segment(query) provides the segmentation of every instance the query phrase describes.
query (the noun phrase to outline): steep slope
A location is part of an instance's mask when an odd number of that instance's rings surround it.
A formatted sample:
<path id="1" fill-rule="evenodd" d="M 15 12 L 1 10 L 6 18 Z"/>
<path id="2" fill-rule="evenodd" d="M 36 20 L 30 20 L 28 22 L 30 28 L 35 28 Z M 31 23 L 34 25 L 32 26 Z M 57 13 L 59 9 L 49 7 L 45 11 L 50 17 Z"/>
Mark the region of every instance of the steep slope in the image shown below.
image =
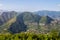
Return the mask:
<path id="1" fill-rule="evenodd" d="M 17 12 L 13 11 L 9 12 L 3 12 L 0 16 L 0 25 L 2 25 L 6 22 L 12 18 L 17 15 Z"/>
<path id="2" fill-rule="evenodd" d="M 0 32 L 5 32 L 16 33 L 23 32 L 30 31 L 34 32 L 32 31 L 39 32 L 45 32 L 50 31 L 48 29 L 50 28 L 48 27 L 52 28 L 50 26 L 46 27 L 47 24 L 48 25 L 52 22 L 51 21 L 55 20 L 49 16 L 41 16 L 37 14 L 35 14 L 31 12 L 23 12 L 21 13 L 17 16 L 14 16 L 10 19 L 6 21 L 8 22 L 6 22 L 2 25 L 0 27 Z M 40 25 L 42 24 L 46 24 L 46 25 Z"/>
<path id="3" fill-rule="evenodd" d="M 51 21 L 52 21 L 54 20 L 50 17 L 49 16 L 43 17 L 36 14 L 34 14 L 30 12 L 24 12 L 20 14 L 16 17 L 16 21 L 10 25 L 8 29 L 10 31 L 8 32 L 14 33 L 25 32 L 29 30 L 29 31 L 33 31 L 36 30 L 36 32 L 39 31 L 37 32 L 41 31 L 41 27 L 40 23 L 45 23 L 47 25 L 51 23 Z M 44 28 L 44 27 L 43 26 L 43 28 Z M 47 26 L 47 28 L 48 28 L 48 27 Z"/>
<path id="4" fill-rule="evenodd" d="M 21 13 L 20 15 L 17 16 L 17 18 L 16 18 L 16 22 L 11 25 L 10 28 L 8 29 L 11 33 L 18 33 L 23 31 L 27 31 L 28 29 L 30 29 L 29 25 L 28 24 L 30 24 L 30 23 L 36 23 L 39 24 L 39 22 L 41 17 L 35 14 L 32 13 L 30 12 L 23 12 L 23 13 Z M 33 26 L 32 30 L 35 27 Z M 39 28 L 36 26 L 36 28 Z M 34 24 L 34 25 L 36 25 Z M 27 23 L 28 23 L 28 24 Z M 33 25 L 33 24 L 32 24 Z M 31 26 L 31 25 L 30 25 Z"/>
<path id="5" fill-rule="evenodd" d="M 50 25 L 53 20 L 54 22 L 54 19 L 49 16 L 42 16 L 40 22 L 40 32 L 42 33 L 46 33 L 50 31 L 52 29 L 53 25 L 52 26 Z"/>
<path id="6" fill-rule="evenodd" d="M 16 17 L 15 17 L 11 19 L 2 25 L 0 27 L 0 32 L 8 32 L 8 27 L 9 29 L 10 25 L 16 21 Z"/>

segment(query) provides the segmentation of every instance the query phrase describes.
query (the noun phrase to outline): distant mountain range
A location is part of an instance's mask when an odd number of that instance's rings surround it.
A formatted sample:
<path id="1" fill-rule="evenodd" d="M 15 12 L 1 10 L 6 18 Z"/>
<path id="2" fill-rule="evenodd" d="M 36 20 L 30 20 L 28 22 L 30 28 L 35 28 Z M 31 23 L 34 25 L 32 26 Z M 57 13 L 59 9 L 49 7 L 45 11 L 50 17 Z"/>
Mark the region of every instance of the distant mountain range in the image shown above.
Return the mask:
<path id="1" fill-rule="evenodd" d="M 30 12 L 22 12 L 18 13 L 20 12 L 11 11 L 7 11 L 6 13 L 4 10 L 0 16 L 0 32 L 7 32 L 14 33 L 25 32 L 29 30 L 31 31 L 32 29 L 37 31 L 40 32 L 41 30 L 41 32 L 45 31 L 43 32 L 47 32 L 51 30 L 51 28 L 52 30 L 54 26 L 50 26 L 51 22 L 55 20 L 56 19 L 60 18 L 60 12 L 58 11 L 44 11 Z M 41 24 L 46 24 L 43 26 L 41 26 Z M 45 25 L 50 25 L 48 27 Z M 59 28 L 59 27 L 58 26 L 58 28 Z M 47 29 L 46 30 L 46 28 L 47 28 Z M 42 31 L 42 30 L 43 30 L 44 31 Z"/>
<path id="2" fill-rule="evenodd" d="M 33 12 L 41 16 L 47 16 L 47 15 L 53 18 L 60 18 L 60 11 L 50 11 L 45 10 L 41 11 Z"/>

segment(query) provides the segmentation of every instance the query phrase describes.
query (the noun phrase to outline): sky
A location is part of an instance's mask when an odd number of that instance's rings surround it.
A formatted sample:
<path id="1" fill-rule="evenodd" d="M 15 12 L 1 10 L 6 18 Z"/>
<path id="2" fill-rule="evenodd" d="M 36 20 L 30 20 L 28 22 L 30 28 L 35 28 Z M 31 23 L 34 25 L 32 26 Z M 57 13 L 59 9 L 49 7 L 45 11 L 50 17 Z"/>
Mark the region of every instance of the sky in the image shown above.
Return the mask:
<path id="1" fill-rule="evenodd" d="M 60 0 L 0 0 L 0 10 L 7 10 L 14 11 L 12 10 L 17 11 L 34 11 L 45 10 L 56 11 L 60 11 Z"/>

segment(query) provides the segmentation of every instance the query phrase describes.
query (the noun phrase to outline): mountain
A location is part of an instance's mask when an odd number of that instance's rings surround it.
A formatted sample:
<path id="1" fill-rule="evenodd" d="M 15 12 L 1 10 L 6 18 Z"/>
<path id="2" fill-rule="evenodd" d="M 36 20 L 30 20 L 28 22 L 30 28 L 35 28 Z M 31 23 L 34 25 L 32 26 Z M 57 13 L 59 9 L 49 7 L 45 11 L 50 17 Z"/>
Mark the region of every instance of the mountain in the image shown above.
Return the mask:
<path id="1" fill-rule="evenodd" d="M 17 12 L 13 11 L 9 12 L 2 12 L 2 14 L 0 16 L 0 25 L 2 25 L 12 18 L 17 15 Z"/>
<path id="2" fill-rule="evenodd" d="M 53 22 L 55 20 L 54 17 L 50 15 L 45 15 L 45 13 L 47 14 L 49 14 L 49 11 L 48 12 L 44 12 L 45 11 L 41 12 L 42 15 L 40 15 L 40 13 L 39 14 L 35 12 L 35 13 L 34 12 L 21 12 L 22 13 L 14 12 L 13 10 L 12 12 L 4 12 L 1 14 L 1 17 L 0 17 L 0 22 L 2 25 L 0 26 L 0 32 L 2 32 L 3 33 L 4 32 L 5 33 L 5 32 L 10 32 L 11 33 L 27 32 L 27 31 L 31 31 L 34 32 L 35 31 L 35 32 L 45 32 L 46 33 L 46 32 L 49 32 L 51 29 L 55 29 L 59 27 L 60 28 L 59 26 L 57 27 L 56 26 L 58 25 L 57 23 L 56 24 L 55 23 L 53 25 L 51 25 L 51 22 Z M 43 14 L 44 13 L 44 15 Z M 2 19 L 4 19 L 2 20 Z M 52 13 L 52 12 L 51 12 Z M 53 12 L 54 13 L 54 12 Z M 45 16 L 44 15 L 45 15 Z"/>
<path id="3" fill-rule="evenodd" d="M 0 27 L 0 31 L 1 33 L 5 33 L 8 32 L 8 27 L 9 29 L 10 25 L 16 21 L 16 16 L 10 19 L 10 20 L 6 22 L 2 25 Z"/>
<path id="4" fill-rule="evenodd" d="M 49 16 L 42 16 L 40 22 L 41 23 L 50 24 L 52 20 L 53 21 L 55 20 Z"/>
<path id="5" fill-rule="evenodd" d="M 47 16 L 47 15 L 51 17 L 57 19 L 55 18 L 60 18 L 60 11 L 54 11 L 42 10 L 43 11 L 39 11 L 33 12 L 41 16 Z"/>
<path id="6" fill-rule="evenodd" d="M 22 13 L 16 17 L 16 21 L 10 25 L 10 28 L 8 30 L 12 33 L 14 33 L 25 32 L 29 30 L 31 31 L 34 30 L 39 31 L 40 29 L 40 22 L 42 18 L 43 20 L 43 17 L 39 15 L 31 13 L 32 12 L 24 12 Z M 47 24 L 51 23 L 52 20 L 53 22 L 53 19 L 48 16 L 46 16 L 46 21 L 44 20 Z"/>
<path id="7" fill-rule="evenodd" d="M 32 22 L 32 23 L 37 22 L 38 23 L 40 19 L 40 16 L 37 15 L 30 12 L 24 12 L 22 13 L 21 14 L 17 16 L 16 20 L 17 21 L 13 23 L 8 30 L 13 33 L 18 33 L 23 31 L 27 31 L 28 27 L 28 25 L 24 23 L 27 22 L 28 24 Z"/>

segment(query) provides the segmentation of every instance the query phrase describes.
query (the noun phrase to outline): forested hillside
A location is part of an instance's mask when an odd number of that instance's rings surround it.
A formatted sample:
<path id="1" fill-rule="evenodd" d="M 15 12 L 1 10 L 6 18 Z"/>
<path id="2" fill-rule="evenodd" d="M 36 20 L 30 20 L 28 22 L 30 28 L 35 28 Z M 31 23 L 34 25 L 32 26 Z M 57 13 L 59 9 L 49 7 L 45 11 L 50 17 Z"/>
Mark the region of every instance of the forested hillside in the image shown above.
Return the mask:
<path id="1" fill-rule="evenodd" d="M 20 13 L 13 11 L 9 12 L 3 12 L 0 16 L 0 40 L 60 40 L 60 20 L 54 18 L 48 15 L 44 16 L 42 16 L 33 12 L 22 12 Z M 9 36 L 9 37 L 8 38 L 8 36 Z"/>

